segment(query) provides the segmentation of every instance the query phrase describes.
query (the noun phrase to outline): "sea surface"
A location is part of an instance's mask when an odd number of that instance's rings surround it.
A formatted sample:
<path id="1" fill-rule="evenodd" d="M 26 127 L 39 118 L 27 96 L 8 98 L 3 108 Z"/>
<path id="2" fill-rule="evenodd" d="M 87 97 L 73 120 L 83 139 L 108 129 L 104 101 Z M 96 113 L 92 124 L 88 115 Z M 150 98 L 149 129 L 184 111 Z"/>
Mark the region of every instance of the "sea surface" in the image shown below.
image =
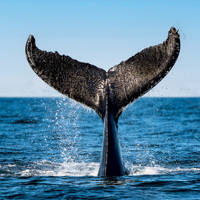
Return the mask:
<path id="1" fill-rule="evenodd" d="M 104 178 L 97 176 L 102 147 L 103 125 L 101 120 L 96 113 L 80 104 L 66 98 L 0 98 L 0 199 L 106 199 L 140 199 L 149 200 L 160 199 L 164 200 L 171 199 L 200 199 L 200 98 L 142 98 L 127 107 L 119 118 L 119 131 L 122 155 L 125 166 L 130 172 L 129 176 Z"/>

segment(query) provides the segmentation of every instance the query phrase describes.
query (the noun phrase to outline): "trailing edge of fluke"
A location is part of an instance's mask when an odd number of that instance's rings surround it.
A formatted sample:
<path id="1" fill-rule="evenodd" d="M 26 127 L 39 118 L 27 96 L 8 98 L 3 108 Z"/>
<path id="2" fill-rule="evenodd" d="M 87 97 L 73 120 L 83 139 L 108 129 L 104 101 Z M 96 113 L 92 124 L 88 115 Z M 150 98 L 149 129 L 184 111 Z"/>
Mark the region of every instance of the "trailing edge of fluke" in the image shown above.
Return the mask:
<path id="1" fill-rule="evenodd" d="M 95 110 L 104 122 L 104 135 L 103 148 L 99 173 L 100 176 L 115 176 L 124 175 L 126 172 L 123 165 L 120 153 L 120 146 L 118 140 L 118 136 L 117 127 L 118 119 L 123 110 L 128 104 L 132 102 L 155 86 L 168 73 L 175 63 L 179 54 L 180 48 L 180 40 L 178 32 L 173 26 L 169 31 L 167 39 L 161 44 L 147 48 L 126 60 L 106 71 L 93 65 L 75 60 L 68 56 L 62 55 L 56 53 L 43 51 L 37 48 L 34 37 L 30 35 L 27 41 L 25 49 L 27 59 L 34 72 L 44 81 L 63 94 Z"/>

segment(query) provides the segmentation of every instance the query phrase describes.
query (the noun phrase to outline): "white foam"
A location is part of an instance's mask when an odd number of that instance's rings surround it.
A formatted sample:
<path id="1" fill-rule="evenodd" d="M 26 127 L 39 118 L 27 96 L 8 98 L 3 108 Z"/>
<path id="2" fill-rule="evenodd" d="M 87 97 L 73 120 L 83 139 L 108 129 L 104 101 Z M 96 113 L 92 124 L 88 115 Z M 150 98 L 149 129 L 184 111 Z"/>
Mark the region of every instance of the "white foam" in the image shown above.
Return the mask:
<path id="1" fill-rule="evenodd" d="M 132 165 L 130 168 L 129 166 L 130 174 L 128 175 L 133 176 L 150 175 L 160 175 L 179 172 L 184 172 L 195 171 L 200 172 L 200 168 L 179 168 L 181 167 L 175 168 L 168 168 L 157 166 L 138 166 Z"/>
<path id="2" fill-rule="evenodd" d="M 83 163 L 85 162 L 78 163 L 73 162 L 69 163 L 62 163 L 59 167 L 56 173 L 56 176 L 97 176 L 99 165 L 99 163 L 92 163 L 94 162 L 88 163 Z"/>
<path id="3" fill-rule="evenodd" d="M 81 163 L 70 162 L 56 163 L 52 163 L 43 161 L 41 162 L 37 162 L 33 168 L 34 169 L 26 169 L 22 171 L 21 171 L 20 175 L 23 176 L 75 176 L 73 177 L 80 176 L 97 176 L 99 165 L 99 163 L 95 163 L 93 162 L 89 163 L 79 162 Z"/>
<path id="4" fill-rule="evenodd" d="M 26 170 L 21 171 L 20 175 L 23 176 L 70 176 L 75 177 L 90 176 L 97 176 L 99 167 L 99 163 L 92 162 L 88 163 L 84 162 L 68 162 L 58 163 L 43 161 L 38 162 L 33 164 L 35 165 L 31 168 L 29 165 L 29 169 L 24 169 Z M 153 175 L 162 175 L 172 173 L 185 172 L 189 172 L 193 171 L 196 172 L 200 172 L 200 168 L 179 168 L 181 167 L 173 168 L 167 168 L 159 166 L 142 166 L 129 164 L 129 166 L 125 166 L 129 169 L 130 174 L 128 175 L 132 176 Z"/>

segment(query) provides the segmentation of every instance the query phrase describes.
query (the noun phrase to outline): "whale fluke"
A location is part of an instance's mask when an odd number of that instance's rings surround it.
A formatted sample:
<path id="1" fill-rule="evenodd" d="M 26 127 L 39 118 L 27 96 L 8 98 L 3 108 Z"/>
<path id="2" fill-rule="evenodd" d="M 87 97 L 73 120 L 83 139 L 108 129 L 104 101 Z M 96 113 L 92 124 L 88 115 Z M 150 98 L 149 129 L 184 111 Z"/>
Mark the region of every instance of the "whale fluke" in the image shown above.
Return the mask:
<path id="1" fill-rule="evenodd" d="M 34 71 L 41 79 L 60 92 L 65 95 L 79 102 L 84 104 L 93 109 L 98 113 L 101 118 L 103 117 L 103 112 L 104 88 L 106 76 L 106 71 L 95 66 L 90 64 L 77 61 L 68 56 L 63 55 L 59 55 L 58 52 L 50 52 L 42 51 L 36 47 L 35 40 L 34 36 L 30 35 L 27 41 L 25 49 L 27 59 L 30 65 Z"/>
<path id="2" fill-rule="evenodd" d="M 60 55 L 57 53 L 43 51 L 37 48 L 34 37 L 30 35 L 27 41 L 25 49 L 28 62 L 37 75 L 48 84 L 63 94 L 95 110 L 102 119 L 104 123 L 104 133 L 102 157 L 98 175 L 101 176 L 120 176 L 126 174 L 126 170 L 123 165 L 120 150 L 118 135 L 118 119 L 124 108 L 130 103 L 148 91 L 158 83 L 168 73 L 175 63 L 180 51 L 180 41 L 178 31 L 173 27 L 169 30 L 167 39 L 161 44 L 147 48 L 136 54 L 136 55 L 106 71 L 88 63 L 85 63 L 75 60 L 68 56 Z"/>
<path id="3" fill-rule="evenodd" d="M 111 68 L 108 72 L 93 65 L 75 60 L 68 56 L 60 55 L 57 53 L 42 51 L 36 47 L 34 36 L 30 35 L 27 41 L 25 50 L 28 62 L 37 75 L 50 85 L 63 94 L 75 100 L 88 106 L 96 111 L 103 120 L 105 113 L 105 99 L 106 87 L 108 86 L 110 91 L 109 94 L 109 100 L 112 105 L 115 119 L 117 120 L 123 109 L 130 103 L 148 91 L 153 87 L 167 74 L 174 64 L 178 56 L 180 48 L 180 41 L 178 32 L 173 26 L 169 31 L 167 40 L 160 44 L 143 50 L 127 60 Z"/>
<path id="4" fill-rule="evenodd" d="M 115 66 L 108 71 L 108 78 L 112 97 L 110 97 L 111 101 L 115 106 L 115 119 L 118 119 L 124 107 L 148 91 L 156 85 L 170 70 L 173 66 L 179 54 L 180 48 L 180 41 L 178 32 L 173 26 L 169 31 L 167 40 L 161 44 L 151 47 L 145 49 L 135 55 L 124 62 L 122 62 L 118 65 Z"/>

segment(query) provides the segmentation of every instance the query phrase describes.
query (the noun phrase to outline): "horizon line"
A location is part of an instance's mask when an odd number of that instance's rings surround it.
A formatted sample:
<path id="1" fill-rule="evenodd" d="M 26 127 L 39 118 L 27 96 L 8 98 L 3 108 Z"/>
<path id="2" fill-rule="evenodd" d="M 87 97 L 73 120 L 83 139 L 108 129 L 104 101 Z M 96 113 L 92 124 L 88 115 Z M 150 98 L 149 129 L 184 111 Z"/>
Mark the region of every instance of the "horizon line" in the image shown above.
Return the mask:
<path id="1" fill-rule="evenodd" d="M 69 98 L 71 97 L 63 96 L 0 96 L 0 98 L 67 98 L 72 100 L 74 99 Z M 200 96 L 142 96 L 136 99 L 136 100 L 140 98 L 200 98 Z"/>

